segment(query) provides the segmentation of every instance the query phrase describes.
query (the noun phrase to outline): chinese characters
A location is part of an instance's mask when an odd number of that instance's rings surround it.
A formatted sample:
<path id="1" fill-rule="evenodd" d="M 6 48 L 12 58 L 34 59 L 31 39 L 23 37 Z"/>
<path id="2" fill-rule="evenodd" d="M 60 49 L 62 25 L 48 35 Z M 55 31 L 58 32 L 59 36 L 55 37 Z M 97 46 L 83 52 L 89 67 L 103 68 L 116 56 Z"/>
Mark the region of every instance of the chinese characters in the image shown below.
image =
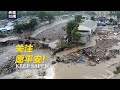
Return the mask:
<path id="1" fill-rule="evenodd" d="M 31 63 L 36 64 L 40 64 L 38 63 L 43 64 L 46 58 L 45 54 L 44 56 L 40 55 L 35 55 L 35 56 L 30 54 L 24 55 L 20 54 L 16 56 L 16 60 L 15 63 L 18 64 L 23 64 L 24 62 L 29 63 L 33 62 Z M 21 52 L 19 53 L 24 52 L 30 52 L 28 53 L 32 52 L 33 48 L 33 46 L 31 44 L 23 46 L 25 45 L 22 44 L 18 44 L 16 47 L 16 52 Z"/>
<path id="2" fill-rule="evenodd" d="M 15 11 L 8 11 L 8 19 L 16 19 L 17 17 L 17 12 Z"/>

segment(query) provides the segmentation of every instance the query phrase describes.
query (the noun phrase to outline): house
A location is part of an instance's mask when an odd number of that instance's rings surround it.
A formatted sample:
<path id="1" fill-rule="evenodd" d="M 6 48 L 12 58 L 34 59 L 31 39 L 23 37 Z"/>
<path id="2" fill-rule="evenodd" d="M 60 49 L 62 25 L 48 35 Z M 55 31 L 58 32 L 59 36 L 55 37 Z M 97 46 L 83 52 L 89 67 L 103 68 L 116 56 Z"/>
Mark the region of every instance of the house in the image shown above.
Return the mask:
<path id="1" fill-rule="evenodd" d="M 111 11 L 109 15 L 108 19 L 112 18 L 113 20 L 117 21 L 118 17 L 117 19 L 117 12 L 115 11 Z"/>
<path id="2" fill-rule="evenodd" d="M 8 21 L 7 26 L 13 26 L 15 24 L 13 22 L 9 22 Z"/>
<path id="3" fill-rule="evenodd" d="M 116 11 L 94 11 L 95 15 L 96 14 L 95 18 L 96 18 L 100 21 L 105 21 L 110 19 L 111 18 L 116 21 L 117 21 L 117 15 Z"/>
<path id="4" fill-rule="evenodd" d="M 79 25 L 78 29 L 81 35 L 80 40 L 81 43 L 85 43 L 89 41 L 90 37 L 97 27 L 97 22 L 95 21 L 90 20 L 86 20 L 86 21 Z"/>
<path id="5" fill-rule="evenodd" d="M 1 32 L 5 34 L 13 31 L 14 27 L 15 26 L 4 26 L 6 27 L 1 27 L 0 29 L 0 33 Z"/>
<path id="6" fill-rule="evenodd" d="M 105 17 L 109 16 L 110 12 L 111 11 L 94 11 L 94 13 L 95 13 L 97 18 L 101 17 Z"/>
<path id="7" fill-rule="evenodd" d="M 82 20 L 86 20 L 90 19 L 90 16 L 87 15 L 85 16 L 86 15 L 82 16 Z"/>
<path id="8" fill-rule="evenodd" d="M 95 30 L 97 26 L 97 21 L 90 20 L 86 20 L 86 21 L 82 23 L 79 27 L 78 30 L 82 30 L 84 28 L 81 28 L 81 25 L 82 25 L 90 29 L 90 31 L 92 34 Z"/>

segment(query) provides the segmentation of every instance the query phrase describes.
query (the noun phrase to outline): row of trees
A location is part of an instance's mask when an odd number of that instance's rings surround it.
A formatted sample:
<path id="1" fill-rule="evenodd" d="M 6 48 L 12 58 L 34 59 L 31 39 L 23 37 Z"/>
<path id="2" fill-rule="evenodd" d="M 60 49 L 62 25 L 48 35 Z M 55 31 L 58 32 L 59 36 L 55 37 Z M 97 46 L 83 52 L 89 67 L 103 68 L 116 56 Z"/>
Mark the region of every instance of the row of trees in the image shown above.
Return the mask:
<path id="1" fill-rule="evenodd" d="M 19 23 L 14 26 L 15 27 L 15 31 L 18 33 L 21 33 L 22 31 L 29 30 L 34 30 L 34 29 L 37 24 L 37 20 L 35 19 L 31 19 L 29 23 L 20 23 L 19 25 Z"/>
<path id="2" fill-rule="evenodd" d="M 38 16 L 41 21 L 45 21 L 46 20 L 50 22 L 55 19 L 54 18 L 55 13 L 47 11 L 18 11 L 17 16 L 19 18 L 21 18 L 23 16 Z"/>
<path id="3" fill-rule="evenodd" d="M 0 20 L 8 18 L 7 17 L 7 11 L 0 11 Z"/>
<path id="4" fill-rule="evenodd" d="M 54 21 L 54 15 L 52 13 L 44 12 L 39 12 L 37 16 L 40 17 L 38 18 L 42 20 L 41 21 L 49 20 L 47 21 L 51 22 L 53 19 Z"/>
<path id="5" fill-rule="evenodd" d="M 55 19 L 54 16 L 57 15 L 58 15 L 58 16 L 69 12 L 65 11 L 67 12 L 62 11 L 64 12 L 58 11 L 18 11 L 17 15 L 18 13 L 17 17 L 18 15 L 18 19 L 19 18 L 23 16 L 38 16 L 41 21 L 49 21 L 50 24 L 51 22 L 51 21 Z M 33 19 L 29 22 L 31 23 L 27 23 L 17 24 L 15 26 L 15 31 L 20 32 L 24 31 L 25 30 L 34 30 L 34 26 L 37 25 L 37 21 L 34 19 Z"/>
<path id="6" fill-rule="evenodd" d="M 68 14 L 72 14 L 76 12 L 77 11 L 18 11 L 18 17 L 25 16 L 30 16 L 34 15 L 34 16 L 39 14 L 39 13 L 43 12 L 51 14 L 55 16 L 58 16 Z"/>
<path id="7" fill-rule="evenodd" d="M 1 32 L 0 33 L 0 38 L 3 38 L 7 36 Z"/>

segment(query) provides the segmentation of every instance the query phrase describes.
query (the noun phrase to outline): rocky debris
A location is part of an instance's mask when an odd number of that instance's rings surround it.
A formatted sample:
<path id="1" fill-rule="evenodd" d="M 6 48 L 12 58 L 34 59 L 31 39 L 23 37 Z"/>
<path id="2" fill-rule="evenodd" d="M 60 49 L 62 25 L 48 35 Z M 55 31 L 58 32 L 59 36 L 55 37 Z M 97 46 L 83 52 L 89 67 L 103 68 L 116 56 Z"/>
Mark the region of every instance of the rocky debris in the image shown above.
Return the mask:
<path id="1" fill-rule="evenodd" d="M 52 65 L 57 63 L 56 62 L 56 61 L 52 61 Z"/>
<path id="2" fill-rule="evenodd" d="M 0 66 L 0 75 L 4 75 L 9 74 L 15 71 L 16 70 L 15 59 L 13 56 L 11 59 L 4 63 Z"/>
<path id="3" fill-rule="evenodd" d="M 45 76 L 46 75 L 46 71 L 44 70 L 38 70 L 38 75 L 41 76 Z"/>
<path id="4" fill-rule="evenodd" d="M 94 47 L 91 47 L 91 49 L 87 49 L 87 51 L 85 48 L 85 52 L 88 56 L 93 57 L 91 59 L 95 58 L 99 58 L 100 60 L 105 59 L 105 55 L 107 51 L 107 49 L 113 47 L 111 46 L 118 45 L 116 44 L 120 41 L 116 39 L 99 39 Z"/>
<path id="5" fill-rule="evenodd" d="M 62 26 L 66 25 L 64 24 L 59 24 L 61 25 L 56 25 L 55 27 L 47 29 L 41 33 L 39 33 L 36 37 L 40 39 L 41 41 L 44 37 L 45 38 L 48 40 L 50 41 L 48 42 L 54 41 L 58 39 L 59 40 L 65 36 L 66 35 L 66 31 L 62 30 Z"/>
<path id="6" fill-rule="evenodd" d="M 102 61 L 108 60 L 112 57 L 110 55 L 106 56 L 106 54 L 108 50 L 108 48 L 110 48 L 115 45 L 118 45 L 116 44 L 120 41 L 116 39 L 98 39 L 95 46 L 85 48 L 77 51 L 78 52 L 71 53 L 65 56 L 64 55 L 64 59 L 61 59 L 59 56 L 56 60 L 57 62 L 61 62 L 65 63 L 76 62 L 74 63 L 85 62 L 87 60 L 95 62 L 97 64 L 98 64 Z M 119 52 L 115 50 L 111 55 L 114 56 L 112 55 Z"/>
<path id="7" fill-rule="evenodd" d="M 117 66 L 115 71 L 112 72 L 115 74 L 119 74 L 120 72 L 120 65 L 118 66 Z"/>
<path id="8" fill-rule="evenodd" d="M 109 50 L 109 55 L 107 55 L 111 58 L 116 58 L 116 55 L 120 55 L 120 50 L 116 49 L 111 49 L 113 50 Z"/>
<path id="9" fill-rule="evenodd" d="M 10 79 L 44 79 L 44 77 L 48 74 L 47 71 L 50 66 L 46 65 L 41 65 L 41 67 L 37 69 L 27 69 L 21 70 L 17 70 L 14 72 L 8 75 L 6 75 L 2 76 L 3 79 L 7 79 L 5 78 Z"/>

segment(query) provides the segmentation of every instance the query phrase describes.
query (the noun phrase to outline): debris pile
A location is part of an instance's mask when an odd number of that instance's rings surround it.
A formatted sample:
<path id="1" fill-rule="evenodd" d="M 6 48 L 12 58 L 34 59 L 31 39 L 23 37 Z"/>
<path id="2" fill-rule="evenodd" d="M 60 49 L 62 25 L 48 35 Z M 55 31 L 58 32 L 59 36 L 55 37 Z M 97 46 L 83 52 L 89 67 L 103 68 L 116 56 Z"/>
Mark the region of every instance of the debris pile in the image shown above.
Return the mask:
<path id="1" fill-rule="evenodd" d="M 109 50 L 109 55 L 107 55 L 111 58 L 116 58 L 116 55 L 120 55 L 120 50 L 116 49 L 111 49 L 113 50 Z"/>
<path id="2" fill-rule="evenodd" d="M 109 48 L 110 48 L 115 45 L 118 45 L 116 44 L 120 41 L 116 39 L 99 39 L 98 41 L 97 39 L 96 45 L 94 47 L 90 47 L 86 49 L 84 49 L 85 54 L 90 58 L 88 59 L 94 60 L 98 59 L 102 61 L 103 60 L 105 60 L 106 55 L 105 57 L 108 47 Z"/>
<path id="3" fill-rule="evenodd" d="M 4 75 L 9 74 L 15 71 L 16 69 L 15 61 L 15 57 L 11 57 L 11 59 L 4 63 L 0 66 L 0 75 Z"/>
<path id="4" fill-rule="evenodd" d="M 68 63 L 73 62 L 78 63 L 87 61 L 91 61 L 97 63 L 98 64 L 101 62 L 99 61 L 104 61 L 109 59 L 110 58 L 112 57 L 110 55 L 106 56 L 106 55 L 108 48 L 110 48 L 115 45 L 118 45 L 116 44 L 120 41 L 116 39 L 99 39 L 96 41 L 96 45 L 94 46 L 85 48 L 77 51 L 78 52 L 71 53 L 67 55 L 62 57 L 62 58 L 59 57 L 55 60 L 58 62 Z M 113 54 L 117 54 L 116 53 L 118 54 L 118 51 L 114 50 L 114 53 L 113 51 L 110 53 L 113 57 Z"/>

